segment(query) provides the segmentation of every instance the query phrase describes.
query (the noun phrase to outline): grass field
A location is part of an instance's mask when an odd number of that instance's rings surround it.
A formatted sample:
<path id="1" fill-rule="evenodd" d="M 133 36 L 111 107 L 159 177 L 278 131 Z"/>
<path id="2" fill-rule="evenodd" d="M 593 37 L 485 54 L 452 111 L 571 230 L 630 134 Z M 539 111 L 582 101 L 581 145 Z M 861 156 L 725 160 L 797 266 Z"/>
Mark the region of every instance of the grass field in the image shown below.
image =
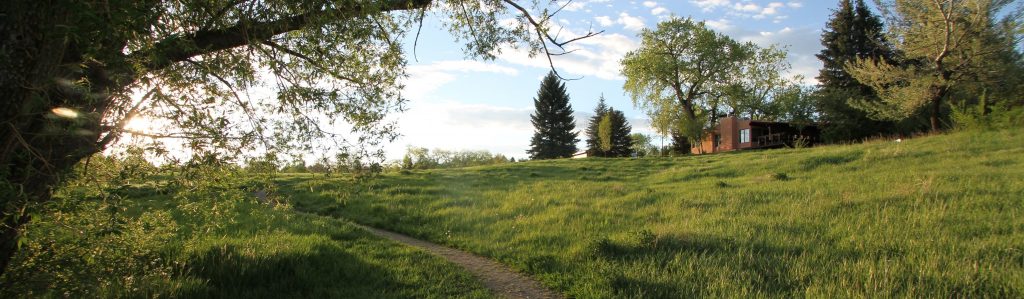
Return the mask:
<path id="1" fill-rule="evenodd" d="M 419 250 L 378 238 L 343 221 L 325 217 L 295 212 L 286 205 L 275 206 L 258 202 L 246 185 L 253 183 L 228 173 L 215 173 L 213 178 L 199 178 L 200 186 L 167 188 L 148 183 L 124 188 L 101 200 L 63 190 L 59 206 L 35 218 L 24 239 L 24 245 L 3 277 L 0 297 L 145 298 L 163 297 L 184 298 L 490 298 L 488 291 L 467 272 L 455 265 Z"/>
<path id="2" fill-rule="evenodd" d="M 463 169 L 401 172 L 360 184 L 346 179 L 304 175 L 281 178 L 280 183 L 294 208 L 402 232 L 488 256 L 529 274 L 564 294 L 581 298 L 620 297 L 903 297 L 1024 297 L 1024 130 L 958 133 L 893 142 L 879 141 L 855 145 L 743 152 L 694 157 L 646 159 L 597 159 L 542 161 Z"/>

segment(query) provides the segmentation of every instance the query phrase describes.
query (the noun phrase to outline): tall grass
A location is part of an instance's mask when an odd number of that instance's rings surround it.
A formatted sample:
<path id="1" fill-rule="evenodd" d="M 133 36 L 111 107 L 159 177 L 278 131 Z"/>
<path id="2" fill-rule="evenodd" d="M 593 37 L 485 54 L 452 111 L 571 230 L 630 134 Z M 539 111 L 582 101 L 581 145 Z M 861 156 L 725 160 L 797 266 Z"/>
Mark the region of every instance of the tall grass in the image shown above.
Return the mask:
<path id="1" fill-rule="evenodd" d="M 248 174 L 232 171 L 213 171 L 181 182 L 174 176 L 167 181 L 153 180 L 141 185 L 120 186 L 116 190 L 67 188 L 58 194 L 61 198 L 54 207 L 42 209 L 28 228 L 20 251 L 1 280 L 0 297 L 109 297 L 248 298 L 480 298 L 491 296 L 483 286 L 461 268 L 422 251 L 377 238 L 343 221 L 293 211 L 287 205 L 262 203 L 253 194 L 254 188 L 264 188 L 259 181 L 251 181 Z"/>
<path id="2" fill-rule="evenodd" d="M 544 283 L 568 295 L 583 298 L 626 297 L 890 297 L 1024 297 L 1024 132 L 1017 129 L 991 132 L 966 132 L 907 140 L 812 148 L 740 152 L 705 156 L 657 159 L 596 159 L 543 161 L 451 170 L 418 171 L 389 175 L 355 187 L 346 179 L 297 176 L 278 181 L 295 209 L 348 218 L 366 224 L 398 231 L 488 256 L 537 277 Z"/>

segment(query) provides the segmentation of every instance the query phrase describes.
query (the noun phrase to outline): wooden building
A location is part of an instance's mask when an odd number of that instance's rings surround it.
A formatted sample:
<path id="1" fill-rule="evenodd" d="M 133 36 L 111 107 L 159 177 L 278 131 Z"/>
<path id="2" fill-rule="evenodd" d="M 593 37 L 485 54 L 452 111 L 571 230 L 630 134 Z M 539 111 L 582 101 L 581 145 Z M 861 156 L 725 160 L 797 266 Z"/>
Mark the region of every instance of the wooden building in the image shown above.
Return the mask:
<path id="1" fill-rule="evenodd" d="M 820 141 L 820 131 L 818 127 L 813 125 L 799 125 L 781 122 L 774 122 L 740 119 L 733 116 L 729 116 L 720 119 L 714 130 L 707 132 L 701 143 L 692 145 L 691 154 L 704 154 L 739 150 L 789 147 L 793 147 L 798 145 L 811 146 Z"/>

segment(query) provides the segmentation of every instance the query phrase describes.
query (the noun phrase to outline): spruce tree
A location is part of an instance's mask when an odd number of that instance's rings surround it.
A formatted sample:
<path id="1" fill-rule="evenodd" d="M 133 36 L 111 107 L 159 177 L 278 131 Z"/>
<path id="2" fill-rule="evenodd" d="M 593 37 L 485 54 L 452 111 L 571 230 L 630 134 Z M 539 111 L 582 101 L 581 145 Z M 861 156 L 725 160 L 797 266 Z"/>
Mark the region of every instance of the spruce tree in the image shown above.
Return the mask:
<path id="1" fill-rule="evenodd" d="M 623 112 L 610 107 L 607 116 L 610 120 L 611 126 L 611 148 L 603 154 L 604 156 L 611 157 L 627 157 L 632 155 L 632 145 L 631 128 Z"/>
<path id="2" fill-rule="evenodd" d="M 608 111 L 603 94 L 599 99 L 598 105 L 595 107 L 594 114 L 591 118 L 585 131 L 586 136 L 587 154 L 589 156 L 601 156 L 602 150 L 600 149 L 599 124 Z"/>
<path id="3" fill-rule="evenodd" d="M 575 130 L 575 121 L 567 92 L 564 85 L 552 71 L 543 79 L 534 102 L 536 111 L 531 116 L 531 121 L 535 129 L 535 133 L 531 140 L 531 147 L 527 152 L 533 160 L 571 157 L 577 151 L 578 134 Z"/>
<path id="4" fill-rule="evenodd" d="M 822 36 L 822 44 L 825 48 L 816 56 L 824 63 L 818 77 L 820 88 L 817 93 L 818 109 L 822 114 L 821 119 L 826 125 L 823 133 L 825 138 L 832 141 L 854 140 L 880 134 L 892 133 L 896 125 L 892 122 L 871 120 L 867 113 L 850 105 L 850 101 L 877 101 L 878 97 L 871 88 L 854 79 L 846 70 L 846 64 L 852 62 L 858 58 L 872 58 L 893 61 L 894 54 L 891 46 L 885 39 L 881 21 L 862 0 L 857 0 L 855 5 L 849 0 L 841 0 L 839 9 L 835 11 Z"/>

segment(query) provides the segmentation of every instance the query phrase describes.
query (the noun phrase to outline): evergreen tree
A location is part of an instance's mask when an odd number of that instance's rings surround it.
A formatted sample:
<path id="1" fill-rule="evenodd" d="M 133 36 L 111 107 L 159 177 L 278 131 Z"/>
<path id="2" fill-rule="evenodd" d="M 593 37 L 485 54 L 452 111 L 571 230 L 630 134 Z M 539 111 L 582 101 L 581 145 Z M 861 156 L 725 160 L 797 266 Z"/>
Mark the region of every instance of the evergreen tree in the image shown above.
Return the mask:
<path id="1" fill-rule="evenodd" d="M 670 133 L 671 140 L 672 142 L 670 146 L 669 151 L 672 155 L 685 155 L 691 153 L 691 146 L 690 139 L 684 135 L 675 131 Z"/>
<path id="2" fill-rule="evenodd" d="M 531 116 L 531 121 L 535 129 L 535 133 L 531 140 L 531 147 L 527 152 L 533 160 L 571 157 L 577 151 L 578 132 L 574 131 L 575 127 L 575 120 L 573 116 L 573 110 L 569 103 L 569 98 L 564 85 L 552 71 L 543 79 L 534 102 L 536 111 Z"/>
<path id="3" fill-rule="evenodd" d="M 610 119 L 611 135 L 610 149 L 605 152 L 603 156 L 612 157 L 629 157 L 632 153 L 632 145 L 631 128 L 623 112 L 610 107 L 607 116 Z"/>
<path id="4" fill-rule="evenodd" d="M 605 105 L 603 96 L 602 95 L 595 110 L 596 115 L 592 117 L 587 129 L 587 133 L 588 137 L 587 142 L 588 147 L 587 152 L 588 156 L 603 157 L 626 157 L 632 155 L 632 146 L 631 127 L 626 119 L 623 112 Z"/>
<path id="5" fill-rule="evenodd" d="M 591 118 L 585 131 L 586 136 L 587 154 L 589 156 L 600 156 L 603 151 L 600 149 L 599 128 L 599 124 L 604 116 L 608 111 L 603 94 L 599 99 L 598 105 L 595 107 L 594 114 Z"/>
<path id="6" fill-rule="evenodd" d="M 816 94 L 818 101 L 818 109 L 821 113 L 821 119 L 826 125 L 823 133 L 825 138 L 832 141 L 853 140 L 893 132 L 895 124 L 889 121 L 879 121 L 870 119 L 867 113 L 850 105 L 850 101 L 877 101 L 878 97 L 872 89 L 853 78 L 846 70 L 846 65 L 858 58 L 869 58 L 893 61 L 894 56 L 892 47 L 885 38 L 881 21 L 862 0 L 857 0 L 856 5 L 850 0 L 841 0 L 839 9 L 835 11 L 822 36 L 822 44 L 825 48 L 817 56 L 824 64 L 818 76 L 820 88 Z"/>

